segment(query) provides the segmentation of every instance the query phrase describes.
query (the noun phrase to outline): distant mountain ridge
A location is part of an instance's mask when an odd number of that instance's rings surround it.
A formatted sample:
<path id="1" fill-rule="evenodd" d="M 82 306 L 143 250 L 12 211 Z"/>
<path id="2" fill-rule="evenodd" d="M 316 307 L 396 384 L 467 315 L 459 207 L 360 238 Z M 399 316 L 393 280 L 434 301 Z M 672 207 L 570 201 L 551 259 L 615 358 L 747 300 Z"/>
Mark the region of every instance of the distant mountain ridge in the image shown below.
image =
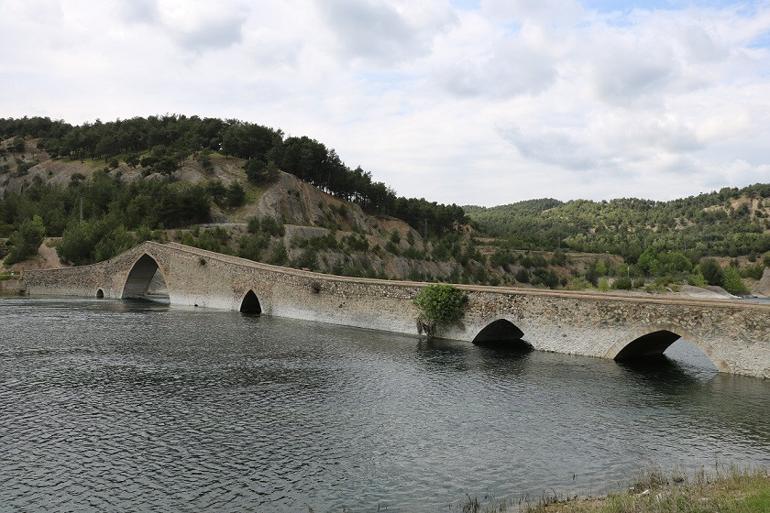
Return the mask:
<path id="1" fill-rule="evenodd" d="M 468 206 L 464 208 L 473 222 L 483 231 L 491 235 L 507 239 L 513 247 L 545 250 L 560 247 L 576 251 L 617 254 L 633 261 L 649 246 L 659 250 L 684 251 L 696 259 L 703 256 L 727 256 L 756 255 L 770 251 L 770 184 L 756 184 L 742 188 L 724 188 L 718 191 L 667 201 L 624 198 L 605 201 L 575 200 L 564 202 L 549 198 L 530 200 L 493 207 Z"/>

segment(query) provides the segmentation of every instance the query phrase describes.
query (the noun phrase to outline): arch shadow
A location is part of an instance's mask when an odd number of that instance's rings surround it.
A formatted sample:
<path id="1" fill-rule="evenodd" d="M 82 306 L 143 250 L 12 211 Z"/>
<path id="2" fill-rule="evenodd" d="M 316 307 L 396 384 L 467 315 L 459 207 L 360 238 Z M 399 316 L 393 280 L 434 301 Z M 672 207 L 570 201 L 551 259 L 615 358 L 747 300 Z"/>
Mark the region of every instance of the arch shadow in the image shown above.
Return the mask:
<path id="1" fill-rule="evenodd" d="M 258 298 L 253 290 L 249 290 L 244 296 L 241 302 L 239 310 L 241 313 L 253 315 L 257 315 L 262 313 L 261 305 Z"/>
<path id="2" fill-rule="evenodd" d="M 501 350 L 521 352 L 528 352 L 533 350 L 532 345 L 522 339 L 524 333 L 516 326 L 511 322 L 505 319 L 498 319 L 486 325 L 476 336 L 472 342 L 474 345 Z"/>
<path id="3" fill-rule="evenodd" d="M 701 344 L 687 332 L 673 329 L 659 329 L 645 334 L 636 338 L 618 349 L 617 345 L 608 356 L 618 362 L 642 365 L 648 367 L 652 363 L 656 365 L 667 362 L 671 365 L 676 365 L 665 353 L 668 348 L 678 340 L 683 339 L 705 357 L 719 370 L 724 371 L 729 370 L 727 364 L 719 359 L 714 357 L 708 347 Z"/>
<path id="4" fill-rule="evenodd" d="M 631 360 L 660 358 L 669 346 L 681 338 L 681 336 L 669 330 L 659 330 L 642 336 L 637 338 L 622 348 L 614 358 L 617 361 L 627 361 Z"/>
<path id="5" fill-rule="evenodd" d="M 125 299 L 140 299 L 158 302 L 168 303 L 170 299 L 166 280 L 156 260 L 152 257 L 145 253 L 134 263 L 126 279 L 121 297 Z"/>

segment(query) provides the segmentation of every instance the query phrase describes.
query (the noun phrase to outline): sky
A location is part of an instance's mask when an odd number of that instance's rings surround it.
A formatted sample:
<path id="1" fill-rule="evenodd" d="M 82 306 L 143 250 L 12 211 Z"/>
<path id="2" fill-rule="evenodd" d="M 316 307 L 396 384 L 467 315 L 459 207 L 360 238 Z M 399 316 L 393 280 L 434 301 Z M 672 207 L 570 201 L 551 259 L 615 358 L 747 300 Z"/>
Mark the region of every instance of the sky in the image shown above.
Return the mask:
<path id="1" fill-rule="evenodd" d="M 732 186 L 770 181 L 770 0 L 757 1 L 471 0 L 0 0 L 0 117 L 47 116 L 75 123 L 169 113 L 242 119 L 282 129 L 287 135 L 308 135 L 333 148 L 350 167 L 360 165 L 400 194 L 459 204 L 492 205 L 539 197 L 605 199 L 634 196 L 664 200 Z"/>

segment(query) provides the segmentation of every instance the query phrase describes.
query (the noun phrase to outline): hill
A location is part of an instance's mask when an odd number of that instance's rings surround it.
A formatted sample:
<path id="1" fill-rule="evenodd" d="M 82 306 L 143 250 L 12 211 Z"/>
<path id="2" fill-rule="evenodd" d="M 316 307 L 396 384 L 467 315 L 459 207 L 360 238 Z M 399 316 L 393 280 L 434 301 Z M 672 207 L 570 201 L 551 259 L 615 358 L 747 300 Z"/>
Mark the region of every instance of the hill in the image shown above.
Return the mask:
<path id="1" fill-rule="evenodd" d="M 255 260 L 337 274 L 400 279 L 560 288 L 633 289 L 673 293 L 688 286 L 722 285 L 732 293 L 769 292 L 770 275 L 761 280 L 770 244 L 768 230 L 770 185 L 720 191 L 670 202 L 624 199 L 602 202 L 539 199 L 490 208 L 438 204 L 427 200 L 399 197 L 365 170 L 346 166 L 335 151 L 308 137 L 287 137 L 279 130 L 241 121 L 179 116 L 155 116 L 76 126 L 44 118 L 0 119 L 0 254 L 6 270 L 55 265 L 79 265 L 107 259 L 143 240 L 170 240 Z"/>
<path id="2" fill-rule="evenodd" d="M 757 184 L 744 188 L 724 188 L 719 191 L 666 202 L 629 198 L 601 201 L 574 200 L 565 203 L 551 199 L 530 200 L 517 203 L 489 208 L 469 206 L 464 208 L 470 217 L 483 231 L 505 239 L 514 247 L 529 249 L 555 249 L 559 247 L 580 251 L 618 254 L 632 262 L 636 261 L 644 250 L 651 247 L 661 251 L 681 250 L 696 259 L 706 256 L 756 256 L 770 250 L 770 184 Z"/>
<path id="3" fill-rule="evenodd" d="M 756 184 L 745 188 L 724 188 L 718 191 L 665 202 L 630 198 L 601 201 L 576 200 L 567 202 L 550 199 L 531 200 L 489 208 L 472 206 L 465 207 L 466 212 L 480 231 L 495 237 L 494 244 L 503 249 L 551 251 L 558 250 L 617 255 L 623 258 L 623 265 L 597 269 L 584 275 L 587 281 L 598 287 L 600 276 L 627 278 L 615 283 L 622 288 L 635 288 L 634 277 L 646 283 L 652 278 L 661 286 L 677 283 L 724 285 L 733 293 L 740 294 L 748 291 L 740 277 L 757 280 L 762 277 L 764 268 L 770 260 L 770 184 Z M 704 258 L 707 267 L 716 264 L 720 267 L 710 275 L 702 271 Z"/>
<path id="4" fill-rule="evenodd" d="M 45 119 L 0 120 L 0 239 L 0 255 L 8 266 L 20 269 L 52 264 L 51 251 L 38 246 L 44 237 L 65 264 L 85 264 L 109 258 L 144 239 L 172 240 L 268 262 L 340 274 L 403 279 L 471 281 L 471 276 L 483 276 L 484 267 L 467 232 L 465 212 L 458 206 L 400 197 L 359 168 L 351 169 L 321 143 L 308 138 L 285 138 L 279 130 L 241 122 L 171 116 L 75 126 Z"/>

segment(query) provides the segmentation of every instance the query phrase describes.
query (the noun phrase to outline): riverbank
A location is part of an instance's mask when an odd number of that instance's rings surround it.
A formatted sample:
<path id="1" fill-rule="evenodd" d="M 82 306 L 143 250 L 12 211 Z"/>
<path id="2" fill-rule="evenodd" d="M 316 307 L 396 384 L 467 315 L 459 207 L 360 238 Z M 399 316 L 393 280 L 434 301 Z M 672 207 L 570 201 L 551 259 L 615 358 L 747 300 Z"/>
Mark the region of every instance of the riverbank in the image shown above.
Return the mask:
<path id="1" fill-rule="evenodd" d="M 565 499 L 546 495 L 534 503 L 522 502 L 518 504 L 502 503 L 484 505 L 471 498 L 462 508 L 463 513 L 493 513 L 508 512 L 531 513 L 765 513 L 770 511 L 770 473 L 765 469 L 743 470 L 731 469 L 710 475 L 702 471 L 694 476 L 675 473 L 666 475 L 659 472 L 650 472 L 641 477 L 635 484 L 625 491 L 598 498 L 577 498 Z"/>

